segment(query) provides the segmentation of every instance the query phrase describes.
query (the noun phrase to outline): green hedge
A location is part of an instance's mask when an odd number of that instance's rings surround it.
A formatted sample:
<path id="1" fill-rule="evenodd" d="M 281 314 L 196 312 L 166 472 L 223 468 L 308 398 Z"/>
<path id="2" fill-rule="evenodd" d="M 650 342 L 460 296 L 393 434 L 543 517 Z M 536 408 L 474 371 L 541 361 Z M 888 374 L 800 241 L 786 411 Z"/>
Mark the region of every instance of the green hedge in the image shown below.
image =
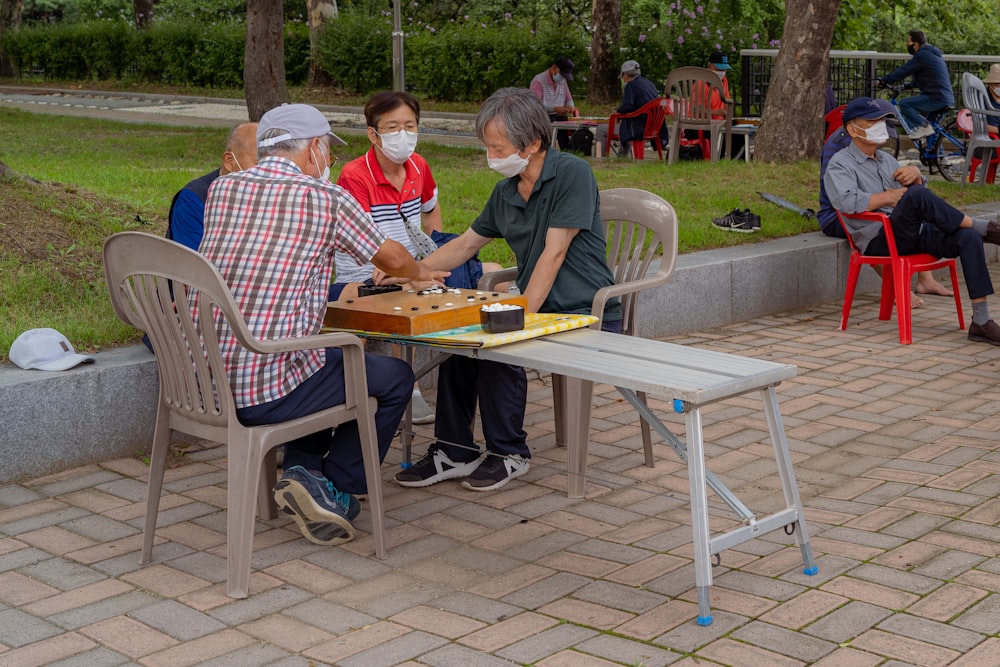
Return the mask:
<path id="1" fill-rule="evenodd" d="M 40 74 L 47 80 L 128 80 L 203 87 L 238 88 L 242 86 L 245 39 L 245 24 L 241 22 L 205 23 L 190 21 L 163 21 L 140 33 L 122 21 L 93 21 L 85 23 L 27 26 L 16 32 L 4 34 L 2 46 L 22 76 Z M 286 78 L 294 86 L 304 83 L 308 74 L 309 32 L 303 23 L 286 23 L 285 38 Z"/>

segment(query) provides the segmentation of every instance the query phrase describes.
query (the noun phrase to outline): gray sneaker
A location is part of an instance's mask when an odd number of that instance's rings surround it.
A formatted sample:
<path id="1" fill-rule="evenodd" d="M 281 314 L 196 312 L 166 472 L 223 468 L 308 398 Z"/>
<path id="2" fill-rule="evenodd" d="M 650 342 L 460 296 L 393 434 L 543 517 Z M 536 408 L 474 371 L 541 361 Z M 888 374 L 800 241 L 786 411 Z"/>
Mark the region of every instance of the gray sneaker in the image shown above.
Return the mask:
<path id="1" fill-rule="evenodd" d="M 286 470 L 274 488 L 274 498 L 279 508 L 285 513 L 291 515 L 307 540 L 320 545 L 336 545 L 355 539 L 355 530 L 351 522 L 360 513 L 360 502 L 350 494 L 338 491 L 321 473 L 311 472 L 300 466 L 294 466 Z"/>
<path id="2" fill-rule="evenodd" d="M 414 391 L 412 395 L 411 402 L 412 409 L 411 416 L 411 420 L 413 424 L 421 425 L 432 424 L 435 420 L 435 412 L 426 402 L 419 391 Z"/>

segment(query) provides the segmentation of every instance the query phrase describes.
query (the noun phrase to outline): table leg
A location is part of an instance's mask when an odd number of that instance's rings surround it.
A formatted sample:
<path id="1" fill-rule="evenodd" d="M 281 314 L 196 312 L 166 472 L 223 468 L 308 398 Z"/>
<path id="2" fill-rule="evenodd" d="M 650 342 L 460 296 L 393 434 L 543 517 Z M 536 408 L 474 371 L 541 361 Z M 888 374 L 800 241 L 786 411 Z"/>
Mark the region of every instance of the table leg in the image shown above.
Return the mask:
<path id="1" fill-rule="evenodd" d="M 774 386 L 761 389 L 761 397 L 776 461 L 786 506 L 796 509 L 798 518 L 794 526 L 795 530 L 794 534 L 796 542 L 799 546 L 803 560 L 803 573 L 810 576 L 818 573 L 818 569 L 813 558 L 802 505 L 792 464 Z"/>
<path id="2" fill-rule="evenodd" d="M 560 376 L 564 388 L 562 392 L 563 410 L 565 417 L 567 453 L 567 498 L 580 498 L 585 496 L 587 450 L 588 448 L 592 400 L 593 382 L 570 377 Z"/>
<path id="3" fill-rule="evenodd" d="M 700 626 L 706 626 L 712 624 L 709 593 L 712 579 L 707 500 L 706 467 L 704 457 L 704 447 L 701 412 L 700 408 L 693 408 L 686 412 L 687 458 L 690 491 L 696 587 L 698 600 L 698 615 L 695 622 Z"/>

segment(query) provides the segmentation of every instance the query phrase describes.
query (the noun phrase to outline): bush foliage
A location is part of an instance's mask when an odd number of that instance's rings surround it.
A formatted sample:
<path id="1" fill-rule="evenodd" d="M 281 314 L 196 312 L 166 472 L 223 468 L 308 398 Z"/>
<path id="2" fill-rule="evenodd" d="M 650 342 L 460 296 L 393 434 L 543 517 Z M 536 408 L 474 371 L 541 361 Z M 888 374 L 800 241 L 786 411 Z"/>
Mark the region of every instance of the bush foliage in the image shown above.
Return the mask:
<path id="1" fill-rule="evenodd" d="M 27 26 L 16 32 L 3 34 L 3 47 L 21 76 L 40 75 L 47 80 L 125 80 L 200 87 L 237 88 L 242 87 L 246 25 L 241 22 L 204 23 L 188 19 L 159 21 L 145 31 L 137 31 L 123 21 L 94 20 L 85 22 Z M 307 29 L 303 23 L 286 23 L 285 36 L 286 74 L 290 85 L 304 84 L 308 73 L 309 38 Z"/>

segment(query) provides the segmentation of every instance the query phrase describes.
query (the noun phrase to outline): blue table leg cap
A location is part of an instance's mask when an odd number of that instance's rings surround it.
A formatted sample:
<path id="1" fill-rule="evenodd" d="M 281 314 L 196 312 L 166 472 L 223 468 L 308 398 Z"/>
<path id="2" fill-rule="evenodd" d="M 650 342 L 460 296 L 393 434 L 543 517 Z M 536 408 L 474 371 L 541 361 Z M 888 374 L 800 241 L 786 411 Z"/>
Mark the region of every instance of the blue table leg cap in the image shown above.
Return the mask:
<path id="1" fill-rule="evenodd" d="M 673 408 L 676 413 L 684 413 L 684 402 L 679 399 L 673 399 Z"/>
<path id="2" fill-rule="evenodd" d="M 411 468 L 414 464 L 411 462 L 401 462 L 400 464 L 400 468 L 404 470 Z"/>
<path id="3" fill-rule="evenodd" d="M 803 573 L 808 576 L 813 576 L 818 574 L 818 566 L 812 566 L 814 567 L 804 568 Z"/>
<path id="4" fill-rule="evenodd" d="M 705 616 L 698 616 L 696 619 L 696 624 L 703 627 L 711 625 L 713 621 L 713 615 L 707 615 Z"/>

